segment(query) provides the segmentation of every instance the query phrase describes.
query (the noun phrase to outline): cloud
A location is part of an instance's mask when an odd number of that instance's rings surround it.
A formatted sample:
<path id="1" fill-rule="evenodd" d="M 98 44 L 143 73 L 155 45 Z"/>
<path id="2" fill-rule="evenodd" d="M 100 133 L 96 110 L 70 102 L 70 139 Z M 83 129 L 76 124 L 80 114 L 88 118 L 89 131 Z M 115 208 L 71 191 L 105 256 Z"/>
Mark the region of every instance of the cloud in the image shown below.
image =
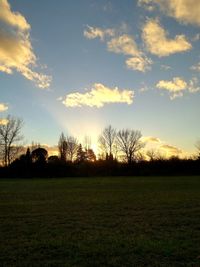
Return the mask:
<path id="1" fill-rule="evenodd" d="M 158 56 L 161 57 L 168 56 L 172 54 L 177 53 L 184 52 L 190 50 L 193 46 L 189 43 L 184 35 L 176 35 L 174 39 L 170 39 L 167 32 L 162 28 L 158 20 L 156 19 L 148 19 L 142 30 L 142 36 L 146 46 L 147 50 L 153 54 Z"/>
<path id="2" fill-rule="evenodd" d="M 112 103 L 125 103 L 129 105 L 133 103 L 134 92 L 132 90 L 122 89 L 117 88 L 119 87 L 111 88 L 107 87 L 102 84 L 98 83 L 95 83 L 89 91 L 85 93 L 79 93 L 79 92 L 68 94 L 62 102 L 66 107 L 79 107 L 84 106 L 95 107 L 99 108 L 104 106 L 105 104 Z"/>
<path id="3" fill-rule="evenodd" d="M 0 125 L 7 125 L 9 121 L 7 120 L 9 119 L 1 119 L 0 117 Z"/>
<path id="4" fill-rule="evenodd" d="M 187 82 L 181 78 L 179 77 L 175 77 L 170 81 L 162 80 L 157 83 L 156 86 L 156 87 L 160 89 L 169 91 L 171 100 L 172 99 L 174 99 L 174 98 L 183 96 L 183 92 L 187 90 L 190 93 L 195 93 L 199 91 L 200 91 L 199 82 L 197 78 L 195 77 L 194 77 Z"/>
<path id="5" fill-rule="evenodd" d="M 199 80 L 198 81 L 197 77 L 194 77 L 189 81 L 188 86 L 188 91 L 191 93 L 195 93 L 199 91 L 200 91 Z"/>
<path id="6" fill-rule="evenodd" d="M 99 39 L 102 41 L 104 40 L 106 36 L 114 36 L 114 30 L 112 29 L 104 29 L 96 27 L 87 26 L 87 28 L 88 29 L 84 30 L 84 36 L 89 39 L 101 38 Z"/>
<path id="7" fill-rule="evenodd" d="M 157 83 L 156 87 L 161 89 L 165 89 L 171 92 L 178 92 L 186 89 L 187 85 L 187 84 L 184 80 L 179 77 L 174 77 L 172 81 L 168 81 L 162 80 Z"/>
<path id="8" fill-rule="evenodd" d="M 160 144 L 161 142 L 161 140 L 159 138 L 151 136 L 145 136 L 141 138 L 142 143 L 143 142 L 150 143 L 155 143 Z"/>
<path id="9" fill-rule="evenodd" d="M 106 29 L 96 28 L 88 26 L 88 29 L 84 31 L 84 36 L 89 39 L 93 39 L 99 37 L 101 41 L 105 41 L 105 37 L 107 36 L 108 38 L 106 41 L 108 51 L 118 54 L 122 54 L 128 56 L 129 56 L 125 62 L 128 69 L 144 72 L 147 70 L 151 69 L 152 60 L 146 57 L 143 52 L 139 50 L 133 36 L 126 34 L 122 34 L 121 32 L 125 31 L 126 33 L 127 29 L 127 25 L 123 24 L 121 28 L 118 31 L 113 29 Z"/>
<path id="10" fill-rule="evenodd" d="M 171 69 L 171 66 L 167 65 L 163 65 L 165 64 L 161 65 L 161 69 L 163 70 L 167 70 L 166 71 Z"/>
<path id="11" fill-rule="evenodd" d="M 3 112 L 7 110 L 8 108 L 8 106 L 6 104 L 2 103 L 0 103 L 0 112 Z"/>
<path id="12" fill-rule="evenodd" d="M 187 84 L 182 78 L 178 77 L 174 77 L 172 81 L 168 81 L 164 80 L 159 81 L 156 85 L 157 88 L 166 90 L 170 92 L 171 96 L 170 98 L 173 99 L 177 97 L 179 97 L 183 95 L 182 91 L 186 90 L 187 86 Z"/>
<path id="13" fill-rule="evenodd" d="M 49 87 L 51 81 L 51 77 L 35 71 L 32 69 L 37 66 L 37 58 L 33 50 L 30 38 L 30 26 L 24 17 L 19 13 L 11 11 L 9 3 L 5 0 L 0 0 L 0 55 L 0 71 L 4 72 L 8 74 L 12 74 L 14 70 L 20 73 L 25 77 L 30 80 L 34 81 L 37 86 L 41 88 L 45 88 Z"/>
<path id="14" fill-rule="evenodd" d="M 195 71 L 200 72 L 200 62 L 199 62 L 195 65 L 191 66 L 191 68 L 190 69 Z"/>
<path id="15" fill-rule="evenodd" d="M 30 29 L 30 26 L 26 20 L 20 13 L 16 12 L 12 12 L 9 4 L 7 0 L 1 0 L 0 3 L 0 20 L 3 21 L 8 24 L 12 26 L 17 27 L 22 30 L 26 30 Z"/>
<path id="16" fill-rule="evenodd" d="M 192 39 L 193 42 L 195 42 L 199 40 L 200 40 L 200 33 L 197 33 Z"/>
<path id="17" fill-rule="evenodd" d="M 164 144 L 160 146 L 160 149 L 165 151 L 169 157 L 171 156 L 175 156 L 183 153 L 184 152 L 180 149 L 174 146 L 168 144 Z"/>
<path id="18" fill-rule="evenodd" d="M 145 70 L 150 70 L 151 68 L 151 64 L 153 64 L 152 60 L 146 57 L 143 57 L 139 56 L 137 57 L 132 57 L 127 59 L 126 62 L 127 68 L 133 70 L 137 70 L 143 72 L 147 71 Z"/>
<path id="19" fill-rule="evenodd" d="M 131 36 L 127 34 L 124 34 L 115 38 L 113 38 L 107 43 L 108 51 L 110 51 L 116 53 L 120 53 L 125 55 L 138 56 L 141 54 L 138 49 L 135 41 L 132 36 Z"/>
<path id="20" fill-rule="evenodd" d="M 158 6 L 163 13 L 174 18 L 179 22 L 183 23 L 184 24 L 192 24 L 200 26 L 200 15 L 199 17 L 200 9 L 200 2 L 197 0 L 147 0 L 139 0 L 138 3 L 139 5 L 144 7 L 148 10 L 151 11 L 155 9 Z"/>
<path id="21" fill-rule="evenodd" d="M 154 2 L 155 1 L 149 0 L 138 0 L 138 6 L 143 7 L 147 10 L 149 11 L 153 11 L 155 9 Z"/>
<path id="22" fill-rule="evenodd" d="M 139 90 L 139 93 L 143 93 L 148 91 L 149 89 L 149 87 L 148 86 L 144 84 Z"/>
<path id="23" fill-rule="evenodd" d="M 163 158 L 169 158 L 173 156 L 179 156 L 184 158 L 186 156 L 186 152 L 179 148 L 170 144 L 169 144 L 157 137 L 151 136 L 145 136 L 141 138 L 142 143 L 143 142 L 146 143 L 146 147 L 145 151 L 148 153 L 152 154 L 153 157 L 159 159 L 160 157 Z"/>
<path id="24" fill-rule="evenodd" d="M 113 38 L 107 43 L 108 51 L 115 52 L 113 53 L 118 53 L 133 56 L 126 60 L 126 64 L 129 69 L 136 70 L 143 72 L 144 72 L 152 67 L 149 66 L 152 64 L 152 61 L 145 56 L 143 54 L 141 51 L 139 51 L 136 43 L 132 36 L 125 34 L 118 37 L 114 38 Z"/>

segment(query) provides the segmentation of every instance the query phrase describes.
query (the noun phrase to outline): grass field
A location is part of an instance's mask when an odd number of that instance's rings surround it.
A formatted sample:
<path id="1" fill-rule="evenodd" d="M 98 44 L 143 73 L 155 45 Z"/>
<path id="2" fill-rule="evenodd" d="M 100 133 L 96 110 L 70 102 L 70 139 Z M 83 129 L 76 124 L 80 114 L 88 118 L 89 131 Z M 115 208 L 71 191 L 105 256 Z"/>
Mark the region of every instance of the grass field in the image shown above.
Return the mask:
<path id="1" fill-rule="evenodd" d="M 0 266 L 8 267 L 13 266 L 78 266 L 139 266 L 200 266 L 200 177 L 122 177 L 118 178 L 82 178 L 50 179 L 7 179 L 0 180 Z"/>

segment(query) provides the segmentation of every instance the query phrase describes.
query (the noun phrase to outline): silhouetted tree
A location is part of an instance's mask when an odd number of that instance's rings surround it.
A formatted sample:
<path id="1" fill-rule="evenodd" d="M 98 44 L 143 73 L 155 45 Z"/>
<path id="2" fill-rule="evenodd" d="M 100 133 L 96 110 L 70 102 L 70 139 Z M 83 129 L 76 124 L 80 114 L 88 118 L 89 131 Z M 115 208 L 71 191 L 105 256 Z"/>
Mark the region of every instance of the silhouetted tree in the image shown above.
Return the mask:
<path id="1" fill-rule="evenodd" d="M 42 148 L 38 148 L 34 150 L 33 150 L 31 154 L 32 160 L 33 163 L 44 164 L 47 162 L 48 157 L 48 153 L 46 149 Z"/>
<path id="2" fill-rule="evenodd" d="M 82 146 L 83 145 L 79 144 L 77 150 L 76 161 L 78 162 L 82 162 L 86 161 L 86 153 L 87 152 L 83 151 Z"/>
<path id="3" fill-rule="evenodd" d="M 157 159 L 157 157 L 158 151 L 157 153 L 155 149 L 151 149 L 147 151 L 146 154 L 151 162 L 152 161 L 153 161 Z"/>
<path id="4" fill-rule="evenodd" d="M 200 140 L 198 140 L 196 144 L 197 152 L 197 157 L 200 161 Z"/>
<path id="5" fill-rule="evenodd" d="M 86 157 L 87 161 L 93 162 L 96 161 L 96 156 L 93 150 L 91 149 L 87 149 L 86 152 Z"/>
<path id="6" fill-rule="evenodd" d="M 127 163 L 132 163 L 135 159 L 136 152 L 138 152 L 144 145 L 140 140 L 140 139 L 142 136 L 140 131 L 135 130 L 123 129 L 124 130 L 120 130 L 117 134 L 117 142 L 120 150 L 124 155 Z"/>
<path id="7" fill-rule="evenodd" d="M 27 164 L 31 164 L 32 162 L 31 154 L 30 149 L 28 146 L 25 156 Z"/>
<path id="8" fill-rule="evenodd" d="M 105 128 L 99 137 L 99 141 L 100 147 L 104 152 L 104 153 L 108 155 L 108 158 L 113 158 L 113 147 L 115 143 L 116 139 L 116 131 L 110 124 L 109 126 Z"/>
<path id="9" fill-rule="evenodd" d="M 48 163 L 53 164 L 58 164 L 60 161 L 59 157 L 57 155 L 53 155 L 49 157 L 48 158 Z"/>
<path id="10" fill-rule="evenodd" d="M 68 136 L 66 139 L 67 149 L 67 159 L 72 162 L 75 160 L 78 147 L 78 144 L 77 139 L 72 136 Z"/>
<path id="11" fill-rule="evenodd" d="M 67 147 L 66 136 L 65 138 L 64 133 L 61 133 L 58 144 L 59 156 L 61 160 L 61 161 L 66 162 L 67 156 Z"/>
<path id="12" fill-rule="evenodd" d="M 6 119 L 4 124 L 0 124 L 0 152 L 4 166 L 8 166 L 14 159 L 18 154 L 21 148 L 21 146 L 19 146 L 19 142 L 24 138 L 21 134 L 21 130 L 23 125 L 23 121 L 19 118 L 8 115 Z"/>

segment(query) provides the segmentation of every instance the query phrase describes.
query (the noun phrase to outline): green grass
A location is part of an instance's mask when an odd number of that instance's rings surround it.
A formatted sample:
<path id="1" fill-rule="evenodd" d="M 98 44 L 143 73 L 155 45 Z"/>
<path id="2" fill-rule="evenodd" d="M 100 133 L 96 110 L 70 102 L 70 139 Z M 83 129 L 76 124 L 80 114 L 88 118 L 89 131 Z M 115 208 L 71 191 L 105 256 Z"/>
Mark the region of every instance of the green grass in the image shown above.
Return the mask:
<path id="1" fill-rule="evenodd" d="M 82 178 L 50 179 L 7 179 L 0 180 L 0 267 L 17 266 L 21 267 L 28 266 L 93 266 L 168 266 L 200 266 L 200 177 L 122 177 L 118 178 Z"/>

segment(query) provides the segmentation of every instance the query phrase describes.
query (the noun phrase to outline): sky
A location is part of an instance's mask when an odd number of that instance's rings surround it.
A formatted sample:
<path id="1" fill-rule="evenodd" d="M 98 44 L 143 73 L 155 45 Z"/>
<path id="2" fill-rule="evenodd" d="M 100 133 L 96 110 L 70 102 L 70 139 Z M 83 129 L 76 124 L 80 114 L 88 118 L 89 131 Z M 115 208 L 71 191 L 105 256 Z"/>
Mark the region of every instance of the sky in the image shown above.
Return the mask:
<path id="1" fill-rule="evenodd" d="M 22 118 L 24 122 L 23 133 L 25 138 L 24 143 L 29 145 L 32 141 L 42 144 L 46 144 L 51 147 L 57 144 L 61 132 L 77 137 L 81 142 L 85 135 L 91 136 L 92 147 L 97 150 L 97 138 L 105 126 L 111 124 L 114 128 L 121 129 L 125 128 L 140 130 L 148 147 L 153 146 L 169 155 L 187 155 L 195 153 L 195 144 L 200 137 L 200 126 L 199 122 L 200 112 L 200 1 L 192 0 L 89 0 L 30 1 L 24 0 L 0 0 L 0 124 L 5 123 L 5 117 L 9 114 Z"/>

